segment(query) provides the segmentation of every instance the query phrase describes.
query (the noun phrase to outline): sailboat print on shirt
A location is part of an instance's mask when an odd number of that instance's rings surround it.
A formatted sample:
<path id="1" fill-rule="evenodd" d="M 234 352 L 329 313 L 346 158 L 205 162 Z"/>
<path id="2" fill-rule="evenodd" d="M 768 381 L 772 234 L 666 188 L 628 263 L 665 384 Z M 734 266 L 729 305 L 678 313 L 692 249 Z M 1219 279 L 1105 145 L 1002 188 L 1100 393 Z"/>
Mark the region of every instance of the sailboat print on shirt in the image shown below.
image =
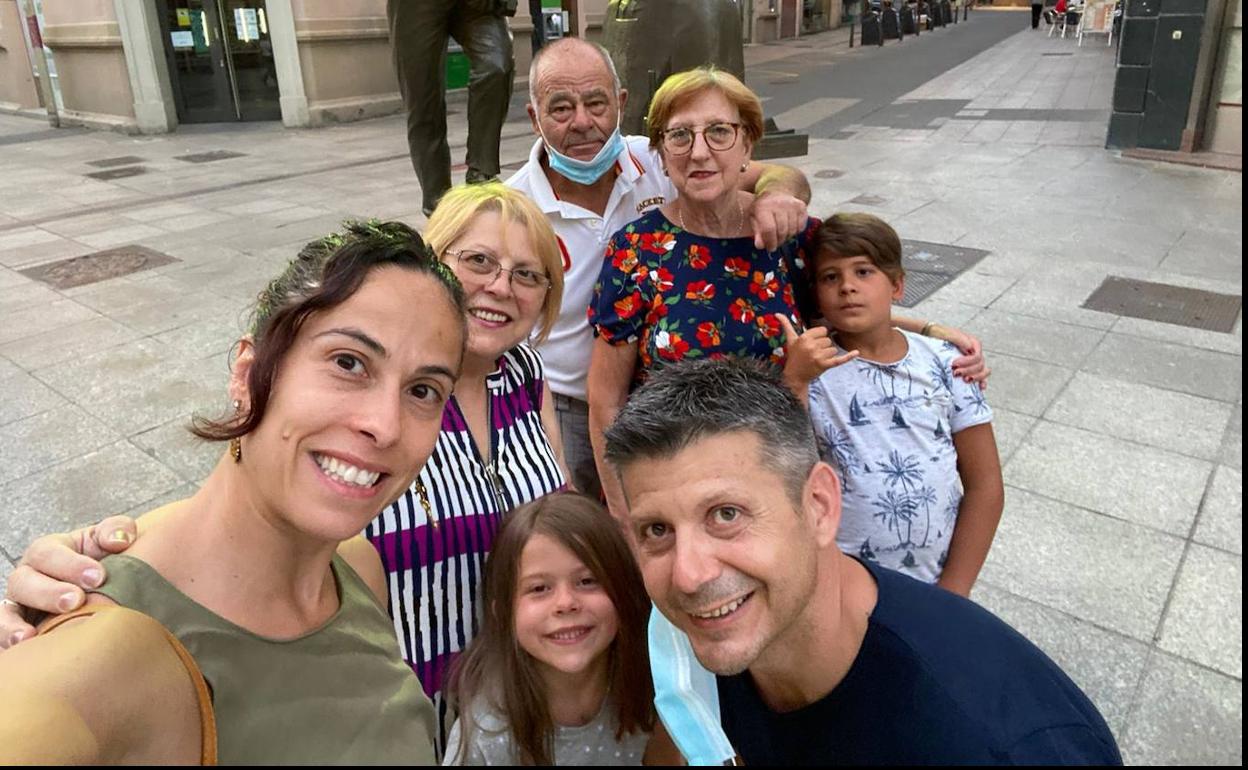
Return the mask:
<path id="1" fill-rule="evenodd" d="M 894 408 L 892 418 L 892 428 L 897 429 L 899 428 L 904 429 L 911 427 L 905 420 L 898 406 L 895 405 Z"/>
<path id="2" fill-rule="evenodd" d="M 851 401 L 849 408 L 849 424 L 853 426 L 860 426 L 870 424 L 871 420 L 867 419 L 864 412 L 859 404 L 856 392 Z"/>

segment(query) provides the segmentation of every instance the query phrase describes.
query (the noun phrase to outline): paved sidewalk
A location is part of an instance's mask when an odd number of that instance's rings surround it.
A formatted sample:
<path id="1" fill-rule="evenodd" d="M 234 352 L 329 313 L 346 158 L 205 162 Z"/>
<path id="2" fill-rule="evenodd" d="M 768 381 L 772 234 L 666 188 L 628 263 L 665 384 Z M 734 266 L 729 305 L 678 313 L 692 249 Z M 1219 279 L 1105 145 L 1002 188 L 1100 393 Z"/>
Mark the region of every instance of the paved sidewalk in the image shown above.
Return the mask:
<path id="1" fill-rule="evenodd" d="M 811 154 L 798 162 L 815 186 L 814 214 L 857 208 L 886 216 L 907 238 L 988 250 L 991 254 L 913 311 L 980 334 L 994 370 L 990 390 L 1007 487 L 1006 514 L 975 596 L 1042 646 L 1088 691 L 1116 732 L 1128 762 L 1239 764 L 1242 753 L 1242 319 L 1231 334 L 1200 331 L 1083 309 L 1085 299 L 1109 274 L 1242 295 L 1242 175 L 1125 159 L 1103 149 L 1114 53 L 1095 37 L 1081 46 L 1026 29 L 1027 12 L 972 13 L 969 22 L 877 48 L 848 50 L 845 30 L 747 50 L 749 80 L 783 124 L 811 133 Z M 183 430 L 189 413 L 224 409 L 228 349 L 245 322 L 247 302 L 305 241 L 333 229 L 346 216 L 379 216 L 424 225 L 399 117 L 313 130 L 288 130 L 269 124 L 183 128 L 174 136 L 138 137 L 75 130 L 51 131 L 39 120 L 0 115 L 0 499 L 0 591 L 11 564 L 31 537 L 119 512 L 136 513 L 189 493 L 210 470 L 222 448 L 197 443 Z M 178 260 L 152 270 L 60 291 L 21 274 L 20 270 L 129 243 L 142 245 Z M 513 168 L 526 157 L 532 138 L 519 94 L 504 132 L 502 156 Z M 84 175 L 136 165 L 145 173 L 106 181 Z M 191 164 L 180 156 L 222 150 L 243 156 Z M 450 127 L 462 153 L 463 114 Z M 112 166 L 88 164 L 128 156 L 141 159 Z"/>

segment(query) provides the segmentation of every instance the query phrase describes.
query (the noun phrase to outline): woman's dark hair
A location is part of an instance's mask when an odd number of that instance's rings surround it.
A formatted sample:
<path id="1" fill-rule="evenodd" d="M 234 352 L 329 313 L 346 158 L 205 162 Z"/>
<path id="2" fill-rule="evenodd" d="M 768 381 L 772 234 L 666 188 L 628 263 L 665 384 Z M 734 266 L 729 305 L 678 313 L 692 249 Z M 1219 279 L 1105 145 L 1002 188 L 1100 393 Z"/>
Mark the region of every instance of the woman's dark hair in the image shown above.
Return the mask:
<path id="1" fill-rule="evenodd" d="M 545 534 L 571 551 L 596 577 L 614 606 L 618 620 L 616 637 L 610 648 L 608 698 L 618 712 L 618 738 L 637 731 L 650 732 L 654 727 L 653 690 L 648 657 L 648 622 L 650 607 L 642 577 L 618 523 L 595 501 L 576 493 L 554 493 L 519 508 L 506 517 L 496 536 L 485 565 L 482 586 L 483 619 L 478 633 L 452 668 L 447 689 L 452 707 L 459 710 L 461 745 L 448 747 L 448 753 L 458 751 L 462 762 L 480 726 L 474 720 L 474 708 L 492 707 L 509 723 L 518 763 L 528 765 L 553 765 L 553 722 L 537 664 L 517 643 L 515 629 L 516 594 L 522 551 L 534 534 Z"/>
<path id="2" fill-rule="evenodd" d="M 391 265 L 432 276 L 462 319 L 466 311 L 464 292 L 455 274 L 430 251 L 417 232 L 401 222 L 345 221 L 343 231 L 306 244 L 288 267 L 259 293 L 249 328 L 255 356 L 248 374 L 249 405 L 243 411 L 214 420 L 197 415 L 192 419 L 191 432 L 206 440 L 229 440 L 251 433 L 263 419 L 280 364 L 286 352 L 292 347 L 303 324 L 313 314 L 334 308 L 352 297 L 374 268 Z"/>

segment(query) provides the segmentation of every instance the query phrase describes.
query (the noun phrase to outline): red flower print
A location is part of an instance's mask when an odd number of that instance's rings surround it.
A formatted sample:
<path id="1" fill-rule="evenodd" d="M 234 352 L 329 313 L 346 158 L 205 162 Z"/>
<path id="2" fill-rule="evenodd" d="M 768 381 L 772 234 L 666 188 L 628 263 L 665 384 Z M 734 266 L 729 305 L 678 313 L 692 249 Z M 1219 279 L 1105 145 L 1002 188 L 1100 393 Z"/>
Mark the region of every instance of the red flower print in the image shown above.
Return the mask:
<path id="1" fill-rule="evenodd" d="M 656 349 L 660 357 L 669 361 L 677 361 L 683 358 L 685 354 L 690 348 L 689 344 L 682 339 L 679 333 L 660 330 L 654 337 Z"/>
<path id="2" fill-rule="evenodd" d="M 786 284 L 783 290 L 782 295 L 783 300 L 789 308 L 795 308 L 796 306 L 792 284 Z"/>
<path id="3" fill-rule="evenodd" d="M 659 319 L 668 315 L 668 306 L 661 295 L 656 295 L 652 301 L 650 309 L 646 316 L 645 321 L 647 325 L 653 325 L 657 323 Z"/>
<path id="4" fill-rule="evenodd" d="M 755 322 L 759 328 L 764 338 L 771 339 L 781 335 L 781 326 L 774 314 L 767 313 L 756 317 Z"/>
<path id="5" fill-rule="evenodd" d="M 632 295 L 619 300 L 614 303 L 614 308 L 620 319 L 627 319 L 639 312 L 642 306 L 642 297 L 640 292 L 635 291 Z"/>
<path id="6" fill-rule="evenodd" d="M 708 302 L 715 297 L 716 290 L 716 286 L 705 281 L 695 281 L 688 284 L 686 288 L 685 298 L 699 302 Z"/>
<path id="7" fill-rule="evenodd" d="M 612 266 L 624 273 L 632 273 L 638 263 L 638 257 L 636 251 L 632 249 L 620 249 L 615 252 L 612 262 Z"/>
<path id="8" fill-rule="evenodd" d="M 675 243 L 675 238 L 671 233 L 661 232 L 654 232 L 652 233 L 643 233 L 641 240 L 641 248 L 656 254 L 664 254 L 671 250 Z"/>
<path id="9" fill-rule="evenodd" d="M 666 268 L 661 267 L 650 273 L 649 276 L 653 282 L 658 292 L 664 292 L 671 289 L 673 285 L 673 275 Z"/>
<path id="10" fill-rule="evenodd" d="M 747 260 L 737 257 L 733 257 L 726 260 L 724 268 L 726 272 L 735 277 L 743 278 L 748 276 L 750 264 Z"/>
<path id="11" fill-rule="evenodd" d="M 752 304 L 747 300 L 743 298 L 738 298 L 732 304 L 729 309 L 730 315 L 737 321 L 743 323 L 749 323 L 754 320 L 756 313 Z"/>
<path id="12" fill-rule="evenodd" d="M 700 270 L 706 268 L 710 261 L 711 255 L 708 247 L 700 244 L 691 244 L 688 249 L 688 263 L 692 268 Z"/>
<path id="13" fill-rule="evenodd" d="M 751 283 L 749 287 L 749 291 L 757 296 L 761 301 L 765 301 L 775 297 L 780 288 L 778 280 L 773 272 L 764 273 L 760 271 L 754 271 Z"/>
<path id="14" fill-rule="evenodd" d="M 713 347 L 721 344 L 720 330 L 714 322 L 707 321 L 702 323 L 697 327 L 696 334 L 699 343 L 704 347 Z"/>

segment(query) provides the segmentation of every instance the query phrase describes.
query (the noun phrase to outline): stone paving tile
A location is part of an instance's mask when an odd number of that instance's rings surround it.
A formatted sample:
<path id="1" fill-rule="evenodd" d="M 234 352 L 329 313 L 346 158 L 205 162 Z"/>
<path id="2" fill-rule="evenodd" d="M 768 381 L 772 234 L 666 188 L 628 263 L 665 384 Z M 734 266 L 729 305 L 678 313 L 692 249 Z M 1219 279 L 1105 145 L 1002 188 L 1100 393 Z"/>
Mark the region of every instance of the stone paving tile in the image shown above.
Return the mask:
<path id="1" fill-rule="evenodd" d="M 15 311 L 37 306 L 46 305 L 52 302 L 64 299 L 64 296 L 42 284 L 26 284 L 0 290 L 0 316 Z"/>
<path id="2" fill-rule="evenodd" d="M 105 317 L 95 317 L 82 322 L 69 325 L 0 345 L 0 353 L 25 369 L 31 371 L 69 360 L 84 357 L 133 340 L 139 337 L 139 333 Z"/>
<path id="3" fill-rule="evenodd" d="M 114 442 L 120 437 L 115 430 L 109 428 L 77 407 L 66 404 L 35 415 L 0 426 L 0 485 L 16 480 Z"/>
<path id="4" fill-rule="evenodd" d="M 1231 416 L 1232 406 L 1226 403 L 1082 372 L 1077 374 L 1044 416 L 1048 420 L 1208 460 L 1218 458 L 1224 433 Z"/>
<path id="5" fill-rule="evenodd" d="M 986 350 L 1014 355 L 1068 367 L 1078 366 L 1098 344 L 1103 333 L 1085 328 L 1005 313 L 990 309 L 977 316 L 967 327 L 967 331 L 980 337 Z"/>
<path id="6" fill-rule="evenodd" d="M 938 291 L 912 308 L 894 306 L 893 315 L 935 320 L 942 324 L 957 327 L 963 327 L 969 323 L 974 316 L 981 312 L 982 308 L 942 298 Z"/>
<path id="7" fill-rule="evenodd" d="M 1021 445 L 1024 439 L 1034 426 L 1038 418 L 1022 413 L 999 407 L 993 405 L 993 428 L 998 450 L 998 454 L 1003 467 Z"/>
<path id="8" fill-rule="evenodd" d="M 1006 587 L 1017 595 L 1148 643 L 1152 640 L 1180 559 L 1182 540 L 1141 526 L 1092 513 L 1007 485 L 1006 504 L 997 535 L 979 580 L 996 587 Z"/>
<path id="9" fill-rule="evenodd" d="M 137 503 L 150 499 L 179 485 L 181 480 L 170 470 L 123 440 L 40 472 L 0 486 L 0 494 L 8 503 L 8 524 L 0 533 L 0 546 L 10 553 L 20 553 L 31 540 L 44 533 L 65 531 L 129 509 Z"/>
<path id="10" fill-rule="evenodd" d="M 1041 420 L 1003 470 L 1006 483 L 1095 511 L 1177 535 L 1186 536 L 1194 519 L 1212 468 L 1210 463 L 1106 436 Z"/>
<path id="11" fill-rule="evenodd" d="M 188 432 L 189 420 L 187 416 L 183 416 L 157 427 L 131 436 L 129 441 L 150 456 L 172 470 L 187 482 L 198 483 L 205 479 L 215 466 L 225 450 L 225 444 L 205 441 Z"/>
<path id="12" fill-rule="evenodd" d="M 15 271 L 0 266 L 0 289 L 7 289 L 26 286 L 36 286 L 35 282 Z"/>
<path id="13" fill-rule="evenodd" d="M 1207 230 L 1187 230 L 1177 242 L 1173 244 L 1160 265 L 1162 269 L 1180 273 L 1186 273 L 1220 279 L 1242 285 L 1242 232 Z"/>
<path id="14" fill-rule="evenodd" d="M 980 580 L 974 589 L 972 598 L 1012 626 L 1049 655 L 1092 700 L 1116 736 L 1121 736 L 1126 725 L 1133 696 L 1143 673 L 1149 650 L 1147 644 L 1123 635 L 1105 630 L 1040 603 L 1019 597 Z"/>
<path id="15" fill-rule="evenodd" d="M 0 345 L 99 317 L 96 312 L 72 300 L 66 299 L 59 299 L 40 306 L 25 308 L 0 314 Z"/>
<path id="16" fill-rule="evenodd" d="M 1242 680 L 1242 556 L 1192 543 L 1181 567 L 1174 594 L 1158 641 L 1160 648 Z"/>
<path id="17" fill-rule="evenodd" d="M 946 299 L 981 307 L 987 307 L 1008 290 L 1016 281 L 1014 277 L 995 275 L 973 268 L 940 289 L 939 293 Z"/>
<path id="18" fill-rule="evenodd" d="M 1124 336 L 1141 338 L 1237 356 L 1242 356 L 1242 315 L 1232 333 L 1216 332 L 1121 316 L 1112 327 L 1113 332 Z"/>
<path id="19" fill-rule="evenodd" d="M 15 230 L 0 233 L 0 251 L 5 251 L 58 241 L 61 237 L 37 227 L 26 227 Z"/>
<path id="20" fill-rule="evenodd" d="M 1072 369 L 1000 353 L 991 353 L 987 357 L 991 372 L 987 396 L 989 403 L 994 409 L 1001 406 L 1035 417 L 1041 416 L 1066 385 L 1074 373 Z"/>
<path id="21" fill-rule="evenodd" d="M 1088 372 L 1227 402 L 1235 402 L 1242 397 L 1242 357 L 1118 334 L 1106 334 L 1082 368 Z"/>
<path id="22" fill-rule="evenodd" d="M 148 237 L 160 235 L 163 231 L 148 225 L 131 223 L 127 225 L 112 228 L 95 233 L 78 236 L 77 240 L 98 249 L 105 249 L 117 246 L 142 242 Z"/>
<path id="23" fill-rule="evenodd" d="M 184 360 L 174 357 L 173 352 L 156 342 L 145 339 L 116 347 L 97 356 L 56 365 L 37 371 L 37 376 L 92 414 L 128 436 L 178 418 L 187 418 L 194 409 L 214 411 L 223 407 L 228 370 L 221 359 Z"/>
<path id="24" fill-rule="evenodd" d="M 1137 697 L 1136 705 L 1120 743 L 1125 764 L 1186 765 L 1198 767 L 1208 765 L 1242 766 L 1242 680 L 1233 679 L 1180 659 L 1156 652 L 1149 663 Z"/>
<path id="25" fill-rule="evenodd" d="M 0 265 L 16 269 L 22 269 L 78 256 L 94 251 L 94 247 L 72 240 L 60 238 L 54 241 L 0 251 Z"/>
<path id="26" fill-rule="evenodd" d="M 153 339 L 173 350 L 180 356 L 198 359 L 227 353 L 242 335 L 248 319 L 247 312 L 241 312 L 216 316 L 168 331 L 153 335 Z"/>

